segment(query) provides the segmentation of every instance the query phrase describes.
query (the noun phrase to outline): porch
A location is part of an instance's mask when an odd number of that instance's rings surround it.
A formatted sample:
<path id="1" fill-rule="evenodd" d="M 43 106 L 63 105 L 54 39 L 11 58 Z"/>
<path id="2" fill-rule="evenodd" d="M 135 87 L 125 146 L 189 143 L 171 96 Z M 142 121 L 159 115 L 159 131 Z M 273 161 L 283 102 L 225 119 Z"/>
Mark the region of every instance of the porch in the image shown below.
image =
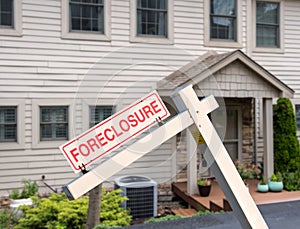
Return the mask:
<path id="1" fill-rule="evenodd" d="M 191 195 L 187 194 L 187 182 L 179 182 L 173 183 L 172 188 L 173 193 L 177 196 L 184 200 L 190 207 L 196 209 L 197 211 L 202 210 L 219 211 L 223 210 L 224 211 L 231 211 L 231 208 L 224 194 L 216 181 L 212 181 L 212 186 L 210 194 L 208 197 L 202 197 L 197 194 L 193 194 Z M 273 192 L 261 193 L 257 192 L 257 188 L 258 180 L 249 180 L 249 191 L 254 201 L 258 205 L 276 203 L 283 202 L 300 200 L 300 191 L 289 192 L 285 190 L 281 192 Z"/>

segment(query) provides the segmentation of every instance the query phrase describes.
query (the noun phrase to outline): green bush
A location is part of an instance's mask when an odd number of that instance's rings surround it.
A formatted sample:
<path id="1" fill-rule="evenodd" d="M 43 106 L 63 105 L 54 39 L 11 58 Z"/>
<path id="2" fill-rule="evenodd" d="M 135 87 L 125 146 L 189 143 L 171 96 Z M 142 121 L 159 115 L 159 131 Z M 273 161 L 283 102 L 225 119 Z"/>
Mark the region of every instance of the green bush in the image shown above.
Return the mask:
<path id="1" fill-rule="evenodd" d="M 300 190 L 300 168 L 299 170 L 293 173 L 285 173 L 283 174 L 283 178 L 284 188 L 289 191 L 293 191 Z"/>
<path id="2" fill-rule="evenodd" d="M 0 209 L 0 228 L 3 229 L 8 229 L 13 228 L 17 221 L 16 212 L 12 211 L 7 208 L 2 208 L 4 209 Z"/>
<path id="3" fill-rule="evenodd" d="M 64 194 L 57 194 L 53 193 L 49 198 L 39 199 L 36 197 L 33 198 L 34 206 L 21 206 L 20 209 L 23 210 L 24 214 L 15 228 L 18 229 L 65 229 L 69 228 L 76 229 L 83 229 L 86 223 L 88 207 L 88 197 L 86 196 L 73 201 L 69 201 Z M 101 223 L 110 226 L 126 226 L 130 224 L 131 218 L 126 210 L 120 208 L 120 203 L 124 201 L 125 197 L 121 197 L 119 189 L 111 192 L 106 192 L 103 189 L 103 193 L 101 207 Z"/>
<path id="4" fill-rule="evenodd" d="M 122 190 L 118 189 L 111 192 L 108 192 L 103 196 L 101 204 L 101 214 L 100 219 L 102 224 L 109 226 L 126 226 L 130 225 L 131 219 L 132 218 L 129 214 L 129 210 L 125 210 L 120 207 L 121 203 L 123 203 L 126 199 L 127 201 L 127 197 L 122 197 L 121 194 Z"/>
<path id="5" fill-rule="evenodd" d="M 18 189 L 13 189 L 10 194 L 10 198 L 13 199 L 19 199 L 28 198 L 34 196 L 36 196 L 38 192 L 38 186 L 36 182 L 29 179 L 23 179 L 22 182 L 23 185 L 22 190 L 20 193 Z"/>
<path id="6" fill-rule="evenodd" d="M 294 112 L 292 104 L 289 99 L 285 98 L 279 98 L 276 105 L 274 105 L 273 114 L 274 141 L 274 166 L 275 172 L 279 172 L 283 173 L 288 172 L 293 172 L 297 171 L 300 167 L 300 153 L 299 142 L 297 138 L 296 131 L 296 121 Z"/>

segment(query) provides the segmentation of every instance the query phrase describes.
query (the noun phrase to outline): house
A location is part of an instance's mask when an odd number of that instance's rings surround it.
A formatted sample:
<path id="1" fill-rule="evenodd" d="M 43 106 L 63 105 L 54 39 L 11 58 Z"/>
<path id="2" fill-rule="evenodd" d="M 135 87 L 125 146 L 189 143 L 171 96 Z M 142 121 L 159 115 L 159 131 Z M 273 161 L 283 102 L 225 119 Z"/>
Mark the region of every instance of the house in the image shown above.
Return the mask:
<path id="1" fill-rule="evenodd" d="M 88 1 L 66 0 L 3 0 L 0 4 L 0 177 L 0 194 L 7 194 L 10 189 L 20 188 L 23 177 L 38 180 L 41 190 L 49 191 L 41 181 L 43 174 L 48 185 L 58 189 L 76 176 L 61 153 L 58 147 L 100 121 L 156 88 L 174 116 L 176 110 L 169 95 L 178 85 L 193 84 L 199 98 L 213 93 L 218 99 L 221 108 L 210 115 L 221 135 L 232 159 L 250 162 L 265 162 L 267 176 L 272 172 L 272 102 L 279 97 L 290 97 L 295 105 L 299 131 L 300 127 L 300 83 L 298 79 L 300 50 L 298 39 L 300 32 L 300 2 L 295 0 L 227 0 L 92 0 Z M 160 184 L 161 189 L 169 193 L 171 182 L 193 177 L 198 166 L 193 151 L 205 152 L 205 145 L 196 146 L 195 150 L 190 150 L 191 137 L 183 133 L 166 142 L 122 172 L 117 176 L 135 174 L 150 176 Z M 201 161 L 199 171 L 205 175 L 209 172 L 209 163 Z"/>

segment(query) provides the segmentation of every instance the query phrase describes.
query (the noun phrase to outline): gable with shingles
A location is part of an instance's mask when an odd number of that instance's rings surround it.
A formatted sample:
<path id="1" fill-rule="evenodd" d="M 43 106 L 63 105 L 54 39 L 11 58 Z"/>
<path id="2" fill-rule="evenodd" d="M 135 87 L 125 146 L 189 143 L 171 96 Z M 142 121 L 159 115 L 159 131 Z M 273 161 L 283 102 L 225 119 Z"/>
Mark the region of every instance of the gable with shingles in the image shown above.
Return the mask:
<path id="1" fill-rule="evenodd" d="M 214 94 L 215 96 L 234 97 L 256 97 L 261 98 L 266 97 L 270 98 L 279 97 L 293 97 L 294 91 L 249 57 L 239 50 L 235 50 L 237 51 L 220 54 L 213 52 L 209 52 L 186 65 L 166 77 L 157 84 L 159 91 L 161 95 L 167 96 L 178 87 L 190 84 L 195 86 L 197 85 L 202 95 Z M 215 91 L 219 93 L 216 96 Z"/>

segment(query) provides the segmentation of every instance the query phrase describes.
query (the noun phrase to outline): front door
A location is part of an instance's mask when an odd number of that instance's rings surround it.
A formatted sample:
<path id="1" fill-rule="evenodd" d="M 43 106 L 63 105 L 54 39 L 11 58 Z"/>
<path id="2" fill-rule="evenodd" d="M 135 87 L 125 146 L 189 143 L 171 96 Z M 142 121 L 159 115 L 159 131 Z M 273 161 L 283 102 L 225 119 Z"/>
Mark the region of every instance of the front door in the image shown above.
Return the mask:
<path id="1" fill-rule="evenodd" d="M 232 160 L 235 161 L 240 159 L 241 151 L 241 123 L 242 125 L 241 108 L 238 106 L 226 106 L 227 117 L 226 128 L 225 136 L 224 140 L 224 144 Z"/>
<path id="2" fill-rule="evenodd" d="M 226 120 L 223 115 L 217 111 L 212 113 L 211 118 L 217 131 L 222 139 L 224 138 L 223 142 L 232 160 L 235 161 L 241 159 L 241 154 L 242 124 L 242 120 L 241 107 L 237 106 L 233 106 L 227 105 L 226 108 Z M 209 168 L 212 162 L 208 162 L 204 159 L 203 155 L 208 149 L 206 144 L 200 144 L 198 147 L 198 151 L 200 155 L 199 173 L 200 177 L 207 177 L 211 175 Z"/>

